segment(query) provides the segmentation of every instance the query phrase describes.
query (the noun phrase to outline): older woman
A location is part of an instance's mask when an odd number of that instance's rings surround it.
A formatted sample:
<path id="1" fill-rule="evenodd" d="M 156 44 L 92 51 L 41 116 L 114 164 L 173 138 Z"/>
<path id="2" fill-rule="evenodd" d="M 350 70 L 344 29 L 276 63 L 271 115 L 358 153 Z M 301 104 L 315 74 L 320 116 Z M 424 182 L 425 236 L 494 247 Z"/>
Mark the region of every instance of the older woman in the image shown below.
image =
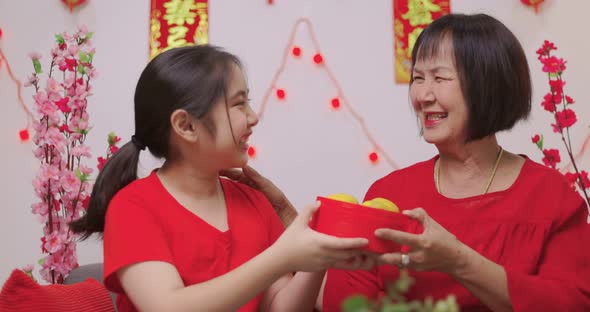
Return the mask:
<path id="1" fill-rule="evenodd" d="M 463 311 L 590 311 L 590 253 L 585 246 L 590 242 L 590 225 L 586 224 L 585 202 L 569 185 L 560 173 L 536 163 L 525 156 L 506 151 L 497 142 L 496 133 L 513 127 L 518 121 L 527 117 L 531 108 L 531 83 L 525 54 L 517 39 L 502 23 L 487 15 L 450 14 L 436 20 L 421 33 L 413 49 L 410 94 L 412 105 L 419 120 L 424 140 L 435 145 L 439 153 L 435 157 L 394 172 L 375 182 L 366 194 L 366 198 L 383 197 L 394 201 L 406 214 L 422 223 L 425 232 L 418 234 L 411 234 L 389 229 L 377 229 L 376 236 L 410 246 L 409 253 L 392 253 L 378 256 L 383 264 L 369 271 L 329 271 L 323 294 L 323 311 L 339 311 L 342 300 L 351 295 L 360 293 L 374 298 L 384 294 L 387 284 L 399 277 L 399 268 L 407 268 L 416 283 L 409 293 L 409 299 L 442 298 L 454 293 Z M 292 214 L 289 203 L 271 183 L 248 169 L 244 172 L 254 179 L 275 205 L 280 214 Z"/>

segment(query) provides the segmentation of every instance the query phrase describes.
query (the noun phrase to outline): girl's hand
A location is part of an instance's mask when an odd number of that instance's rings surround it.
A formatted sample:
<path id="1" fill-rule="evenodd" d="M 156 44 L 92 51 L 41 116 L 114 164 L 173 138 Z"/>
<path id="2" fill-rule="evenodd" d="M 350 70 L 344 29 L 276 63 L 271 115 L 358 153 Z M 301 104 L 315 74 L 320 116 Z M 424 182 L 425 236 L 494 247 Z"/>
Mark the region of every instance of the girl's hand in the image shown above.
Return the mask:
<path id="1" fill-rule="evenodd" d="M 353 257 L 353 258 L 338 262 L 334 264 L 333 268 L 337 269 L 346 270 L 370 270 L 374 268 L 378 263 L 378 255 L 370 252 L 363 251 L 358 255 Z"/>
<path id="2" fill-rule="evenodd" d="M 395 265 L 401 268 L 406 267 L 418 271 L 437 271 L 452 274 L 465 263 L 466 253 L 466 246 L 433 219 L 421 207 L 416 209 L 403 211 L 402 213 L 419 222 L 423 225 L 424 230 L 422 234 L 412 234 L 391 229 L 378 229 L 375 233 L 377 237 L 388 240 L 394 241 L 402 245 L 406 245 L 410 247 L 410 251 L 406 256 L 398 252 L 384 254 L 378 257 L 380 262 Z M 402 261 L 404 257 L 409 257 L 406 266 Z"/>
<path id="3" fill-rule="evenodd" d="M 357 269 L 370 264 L 366 261 L 354 260 L 354 258 L 363 254 L 362 248 L 368 244 L 368 240 L 364 238 L 339 238 L 317 232 L 311 229 L 308 224 L 313 214 L 319 207 L 319 202 L 314 205 L 309 206 L 303 209 L 299 215 L 280 237 L 271 248 L 275 249 L 277 256 L 281 258 L 289 272 L 300 271 L 312 272 L 324 270 L 337 264 L 342 268 Z"/>
<path id="4" fill-rule="evenodd" d="M 263 193 L 269 201 L 279 216 L 284 225 L 288 226 L 293 220 L 297 216 L 297 212 L 290 202 L 281 190 L 268 179 L 249 166 L 245 166 L 242 170 L 236 169 L 229 169 L 221 171 L 220 175 L 228 178 L 232 180 L 249 186 Z"/>

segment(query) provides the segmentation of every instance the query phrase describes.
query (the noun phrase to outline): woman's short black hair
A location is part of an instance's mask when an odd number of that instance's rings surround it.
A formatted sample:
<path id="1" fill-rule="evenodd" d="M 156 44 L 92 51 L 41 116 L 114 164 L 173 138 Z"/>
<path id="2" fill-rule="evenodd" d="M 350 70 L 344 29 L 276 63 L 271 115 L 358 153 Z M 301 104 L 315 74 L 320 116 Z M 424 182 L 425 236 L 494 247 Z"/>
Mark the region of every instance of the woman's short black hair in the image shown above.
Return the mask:
<path id="1" fill-rule="evenodd" d="M 412 68 L 417 61 L 437 57 L 442 51 L 445 40 L 452 40 L 454 61 L 460 81 L 463 95 L 467 104 L 469 113 L 467 141 L 477 140 L 500 131 L 511 129 L 519 120 L 528 118 L 531 108 L 532 86 L 528 64 L 522 47 L 512 32 L 498 20 L 485 14 L 466 15 L 462 14 L 449 14 L 439 18 L 425 28 L 416 41 L 412 53 Z M 413 74 L 410 81 L 413 82 Z"/>

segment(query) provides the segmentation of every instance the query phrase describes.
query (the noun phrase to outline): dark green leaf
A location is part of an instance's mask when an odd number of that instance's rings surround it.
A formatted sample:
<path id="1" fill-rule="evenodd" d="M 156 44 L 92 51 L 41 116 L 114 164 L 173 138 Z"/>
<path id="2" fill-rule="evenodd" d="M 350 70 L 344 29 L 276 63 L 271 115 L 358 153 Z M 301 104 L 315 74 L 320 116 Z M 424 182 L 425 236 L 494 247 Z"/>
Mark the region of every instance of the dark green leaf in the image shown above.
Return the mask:
<path id="1" fill-rule="evenodd" d="M 369 307 L 369 302 L 366 296 L 357 295 L 356 296 L 352 296 L 346 299 L 345 300 L 342 304 L 342 310 L 346 312 L 363 312 L 368 311 Z"/>

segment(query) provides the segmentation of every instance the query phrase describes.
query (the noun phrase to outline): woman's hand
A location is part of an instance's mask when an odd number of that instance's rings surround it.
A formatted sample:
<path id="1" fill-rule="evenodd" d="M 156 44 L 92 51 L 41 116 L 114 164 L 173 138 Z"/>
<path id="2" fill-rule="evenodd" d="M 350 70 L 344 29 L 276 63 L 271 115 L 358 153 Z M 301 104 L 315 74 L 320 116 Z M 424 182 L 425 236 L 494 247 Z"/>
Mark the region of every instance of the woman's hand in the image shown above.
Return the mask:
<path id="1" fill-rule="evenodd" d="M 313 272 L 324 270 L 330 267 L 335 267 L 346 269 L 353 269 L 370 268 L 376 261 L 372 261 L 361 248 L 365 247 L 368 243 L 368 240 L 364 238 L 340 238 L 320 233 L 311 229 L 308 224 L 313 214 L 319 208 L 319 202 L 303 209 L 299 215 L 279 238 L 272 247 L 278 257 L 280 257 L 290 272 L 299 271 Z"/>
<path id="2" fill-rule="evenodd" d="M 401 268 L 406 267 L 418 271 L 434 271 L 445 272 L 453 275 L 455 271 L 465 265 L 467 255 L 465 245 L 428 215 L 421 207 L 416 209 L 403 211 L 404 214 L 421 223 L 424 229 L 423 234 L 412 234 L 400 231 L 389 229 L 378 229 L 375 233 L 378 238 L 394 241 L 400 244 L 409 246 L 410 250 L 406 256 L 402 253 L 397 252 L 384 254 L 378 257 L 380 262 L 395 265 Z M 402 257 L 409 257 L 405 266 Z"/>
<path id="3" fill-rule="evenodd" d="M 228 178 L 232 180 L 249 186 L 263 193 L 269 201 L 279 216 L 284 225 L 288 226 L 293 220 L 297 216 L 297 212 L 285 195 L 273 182 L 263 176 L 250 166 L 245 166 L 242 170 L 236 169 L 229 169 L 221 171 L 220 175 Z"/>

